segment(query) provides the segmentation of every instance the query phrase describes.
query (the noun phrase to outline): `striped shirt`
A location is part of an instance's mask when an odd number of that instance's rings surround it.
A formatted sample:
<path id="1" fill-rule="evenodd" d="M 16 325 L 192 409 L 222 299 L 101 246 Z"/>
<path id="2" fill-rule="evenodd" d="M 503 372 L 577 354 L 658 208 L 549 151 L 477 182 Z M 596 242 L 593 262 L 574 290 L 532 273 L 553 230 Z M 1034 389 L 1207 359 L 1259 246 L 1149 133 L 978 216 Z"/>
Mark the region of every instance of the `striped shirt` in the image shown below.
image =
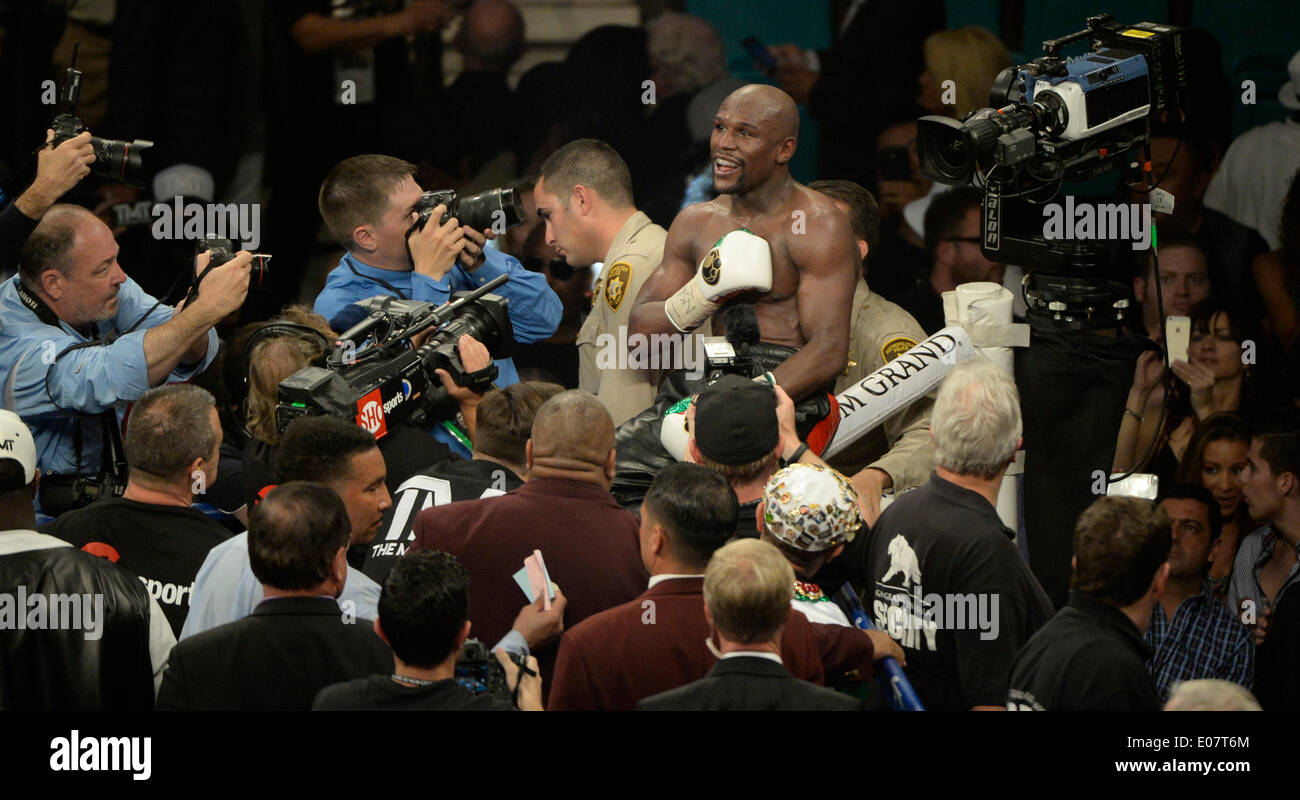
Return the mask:
<path id="1" fill-rule="evenodd" d="M 1163 701 L 1168 699 L 1169 692 L 1175 682 L 1211 678 L 1231 681 L 1249 689 L 1253 683 L 1255 651 L 1252 634 L 1221 601 L 1205 591 L 1182 600 L 1170 622 L 1159 602 L 1154 605 L 1148 627 L 1143 637 L 1154 653 L 1147 665 Z"/>
<path id="2" fill-rule="evenodd" d="M 1244 538 L 1235 557 L 1229 591 L 1229 603 L 1232 608 L 1240 609 L 1242 601 L 1251 601 L 1256 616 L 1264 613 L 1278 604 L 1286 590 L 1300 579 L 1300 563 L 1293 567 L 1270 604 L 1258 582 L 1258 577 L 1263 566 L 1272 559 L 1276 545 L 1280 542 L 1285 545 L 1285 541 L 1270 523 L 1254 531 Z"/>

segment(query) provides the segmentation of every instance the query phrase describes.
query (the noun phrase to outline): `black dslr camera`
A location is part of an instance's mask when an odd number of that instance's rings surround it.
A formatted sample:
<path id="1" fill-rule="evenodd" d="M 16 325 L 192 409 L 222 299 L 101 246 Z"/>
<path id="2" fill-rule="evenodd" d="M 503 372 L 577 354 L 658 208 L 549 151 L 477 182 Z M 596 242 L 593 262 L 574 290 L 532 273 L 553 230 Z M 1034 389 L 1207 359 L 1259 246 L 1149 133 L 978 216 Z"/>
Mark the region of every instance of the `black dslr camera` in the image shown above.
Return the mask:
<path id="1" fill-rule="evenodd" d="M 422 194 L 415 207 L 420 217 L 410 232 L 422 230 L 437 206 L 444 205 L 447 209 L 438 224 L 442 225 L 452 218 L 456 218 L 460 223 L 477 231 L 492 229 L 498 232 L 523 222 L 521 197 L 515 188 L 489 190 L 472 196 L 461 197 L 453 190 L 429 191 Z"/>
<path id="2" fill-rule="evenodd" d="M 501 701 L 514 704 L 513 690 L 508 684 L 505 669 L 492 652 L 478 639 L 470 638 L 465 641 L 461 654 L 455 666 L 455 679 L 460 685 L 476 695 L 487 694 Z M 526 666 L 525 656 L 509 652 L 509 656 L 522 671 Z"/>
<path id="3" fill-rule="evenodd" d="M 140 187 L 144 186 L 142 152 L 153 146 L 153 142 L 139 139 L 129 142 L 92 136 L 91 141 L 95 158 L 90 170 L 95 174 Z M 52 148 L 88 129 L 77 115 L 82 72 L 75 68 L 78 45 L 74 45 L 74 50 L 70 65 L 66 72 L 65 82 L 58 95 L 58 113 L 51 125 L 54 132 Z"/>
<path id="4" fill-rule="evenodd" d="M 195 256 L 207 251 L 211 251 L 209 263 L 202 273 L 195 277 L 186 299 L 187 306 L 197 297 L 201 281 L 214 269 L 232 260 L 236 254 L 236 247 L 232 240 L 209 235 L 195 243 Z M 249 289 L 257 288 L 261 286 L 269 274 L 269 263 L 272 258 L 271 254 L 254 254 L 250 267 Z"/>
<path id="5" fill-rule="evenodd" d="M 434 370 L 445 369 L 458 385 L 485 392 L 498 375 L 495 364 L 474 372 L 467 371 L 460 359 L 457 342 L 466 333 L 485 345 L 494 360 L 512 356 L 515 342 L 505 298 L 488 293 L 509 280 L 504 274 L 471 292 L 457 292 L 452 301 L 439 307 L 429 303 L 379 296 L 357 304 L 372 311 L 367 318 L 339 336 L 323 367 L 308 366 L 280 382 L 277 426 L 282 432 L 298 416 L 330 415 L 352 420 L 381 439 L 395 421 L 407 421 L 421 429 L 438 421 L 454 417 L 457 409 Z M 418 350 L 409 348 L 410 337 L 432 328 L 436 331 Z"/>

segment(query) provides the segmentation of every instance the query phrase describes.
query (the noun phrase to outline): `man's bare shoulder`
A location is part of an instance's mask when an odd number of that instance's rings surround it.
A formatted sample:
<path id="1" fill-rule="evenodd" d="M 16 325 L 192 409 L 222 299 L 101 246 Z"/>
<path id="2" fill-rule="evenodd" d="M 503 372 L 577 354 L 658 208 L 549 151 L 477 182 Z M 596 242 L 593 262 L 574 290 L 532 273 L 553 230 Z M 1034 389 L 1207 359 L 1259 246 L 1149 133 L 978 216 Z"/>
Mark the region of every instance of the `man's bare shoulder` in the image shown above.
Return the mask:
<path id="1" fill-rule="evenodd" d="M 671 225 L 670 233 L 676 232 L 680 230 L 698 230 L 719 216 L 729 216 L 731 212 L 731 205 L 730 198 L 726 196 L 721 196 L 710 201 L 692 204 L 685 207 L 678 212 Z"/>
<path id="2" fill-rule="evenodd" d="M 800 183 L 797 187 L 798 194 L 791 208 L 804 211 L 809 227 L 831 232 L 847 231 L 851 237 L 852 233 L 848 218 L 835 204 L 831 198 Z"/>

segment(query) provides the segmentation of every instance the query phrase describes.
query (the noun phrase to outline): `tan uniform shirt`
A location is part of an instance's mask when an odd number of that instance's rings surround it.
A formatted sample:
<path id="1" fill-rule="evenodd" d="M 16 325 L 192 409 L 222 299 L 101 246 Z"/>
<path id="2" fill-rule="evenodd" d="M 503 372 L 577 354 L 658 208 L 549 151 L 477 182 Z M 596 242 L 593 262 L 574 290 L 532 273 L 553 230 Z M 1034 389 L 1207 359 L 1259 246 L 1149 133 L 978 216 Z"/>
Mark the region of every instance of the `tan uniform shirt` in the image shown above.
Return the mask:
<path id="1" fill-rule="evenodd" d="M 608 251 L 593 296 L 593 307 L 578 335 L 579 365 L 579 388 L 594 394 L 610 412 L 616 426 L 652 405 L 656 394 L 651 370 L 618 368 L 612 364 L 626 364 L 626 331 L 631 311 L 642 285 L 661 263 L 667 232 L 638 210 L 623 225 Z M 602 345 L 610 348 L 602 353 Z"/>
<path id="2" fill-rule="evenodd" d="M 925 484 L 933 468 L 933 444 L 929 436 L 930 413 L 935 395 L 931 393 L 888 419 L 882 424 L 852 443 L 830 460 L 831 465 L 850 476 L 868 466 L 881 469 L 892 477 L 895 492 Z M 841 392 L 927 337 L 922 328 L 910 314 L 899 306 L 870 291 L 864 278 L 858 280 L 854 294 L 848 367 L 836 380 L 836 393 Z"/>

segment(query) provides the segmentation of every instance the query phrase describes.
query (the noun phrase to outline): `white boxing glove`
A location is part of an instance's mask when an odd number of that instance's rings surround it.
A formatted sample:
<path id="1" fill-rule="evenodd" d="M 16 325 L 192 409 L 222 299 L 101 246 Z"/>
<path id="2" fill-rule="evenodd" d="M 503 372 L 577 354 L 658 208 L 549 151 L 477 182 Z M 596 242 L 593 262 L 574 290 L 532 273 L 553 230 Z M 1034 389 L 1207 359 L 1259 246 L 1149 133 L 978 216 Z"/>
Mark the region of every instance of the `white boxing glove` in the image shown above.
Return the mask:
<path id="1" fill-rule="evenodd" d="M 678 411 L 668 410 L 662 420 L 660 435 L 660 440 L 665 449 L 678 461 L 686 461 L 687 444 L 691 436 L 686 429 L 686 420 L 685 409 Z"/>
<path id="2" fill-rule="evenodd" d="M 770 292 L 772 281 L 772 271 L 770 247 L 766 240 L 745 229 L 738 229 L 723 236 L 708 253 L 698 267 L 696 275 L 666 301 L 665 312 L 672 325 L 683 333 L 693 330 L 710 317 L 727 297 L 745 291 Z"/>

